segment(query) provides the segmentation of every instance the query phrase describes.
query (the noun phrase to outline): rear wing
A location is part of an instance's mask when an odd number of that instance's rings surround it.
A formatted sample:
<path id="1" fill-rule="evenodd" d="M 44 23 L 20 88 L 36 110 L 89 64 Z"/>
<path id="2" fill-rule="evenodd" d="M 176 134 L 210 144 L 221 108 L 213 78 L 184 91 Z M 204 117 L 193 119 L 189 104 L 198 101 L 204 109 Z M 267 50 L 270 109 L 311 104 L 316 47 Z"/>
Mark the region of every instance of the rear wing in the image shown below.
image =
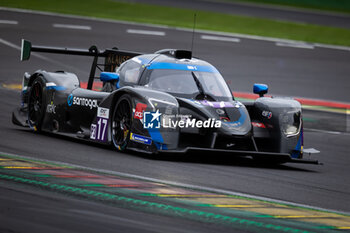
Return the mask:
<path id="1" fill-rule="evenodd" d="M 57 47 L 37 46 L 33 46 L 29 40 L 22 39 L 21 50 L 21 61 L 29 60 L 31 52 L 40 52 L 60 54 L 88 56 L 94 57 L 90 72 L 88 84 L 87 89 L 92 89 L 93 83 L 95 78 L 96 68 L 102 71 L 102 69 L 98 66 L 104 66 L 103 71 L 113 72 L 116 68 L 120 66 L 121 63 L 134 57 L 142 54 L 137 52 L 118 50 L 117 48 L 107 49 L 103 51 L 98 50 L 97 46 L 92 46 L 88 49 L 64 48 Z M 104 58 L 104 64 L 97 64 L 99 56 Z"/>

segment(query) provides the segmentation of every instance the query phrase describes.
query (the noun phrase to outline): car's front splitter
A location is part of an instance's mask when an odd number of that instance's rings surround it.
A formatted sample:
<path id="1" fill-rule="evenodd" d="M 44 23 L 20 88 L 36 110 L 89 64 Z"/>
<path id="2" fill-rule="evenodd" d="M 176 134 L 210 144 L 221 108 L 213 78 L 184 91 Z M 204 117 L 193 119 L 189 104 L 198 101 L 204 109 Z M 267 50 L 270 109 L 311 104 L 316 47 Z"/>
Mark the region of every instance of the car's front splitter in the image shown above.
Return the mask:
<path id="1" fill-rule="evenodd" d="M 160 150 L 157 152 L 162 153 L 176 154 L 195 153 L 201 152 L 204 153 L 212 153 L 210 152 L 235 156 L 239 157 L 240 156 L 248 156 L 269 160 L 285 163 L 289 162 L 290 163 L 296 163 L 317 164 L 321 164 L 318 160 L 306 159 L 299 159 L 293 158 L 287 153 L 262 152 L 250 151 L 231 150 L 221 149 L 204 148 L 196 147 L 188 147 L 184 148 L 180 148 L 175 150 Z"/>

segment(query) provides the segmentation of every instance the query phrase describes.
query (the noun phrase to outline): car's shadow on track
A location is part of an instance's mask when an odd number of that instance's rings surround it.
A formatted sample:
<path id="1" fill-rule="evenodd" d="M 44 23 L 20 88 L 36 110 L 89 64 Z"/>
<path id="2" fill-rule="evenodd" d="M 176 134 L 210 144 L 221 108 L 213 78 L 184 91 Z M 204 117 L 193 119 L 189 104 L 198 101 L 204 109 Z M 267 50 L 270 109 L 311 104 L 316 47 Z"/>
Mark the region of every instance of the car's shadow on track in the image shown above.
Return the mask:
<path id="1" fill-rule="evenodd" d="M 140 153 L 132 153 L 137 156 L 144 157 L 155 160 L 177 162 L 191 163 L 202 164 L 214 165 L 227 166 L 240 167 L 261 168 L 279 170 L 301 171 L 304 172 L 317 172 L 312 170 L 290 166 L 291 164 L 286 163 L 284 164 L 280 164 L 275 161 L 271 161 L 267 160 L 266 161 L 260 160 L 257 161 L 250 157 L 238 156 L 233 157 L 226 154 L 214 153 L 193 153 L 183 154 L 179 155 L 179 154 L 174 155 L 170 154 L 152 155 L 144 155 Z"/>
<path id="2" fill-rule="evenodd" d="M 225 154 L 205 152 L 197 152 L 182 154 L 147 154 L 139 152 L 133 151 L 126 151 L 125 154 L 151 160 L 158 161 L 180 162 L 185 163 L 203 164 L 214 165 L 240 167 L 260 168 L 278 170 L 284 170 L 306 172 L 318 172 L 310 169 L 313 168 L 308 169 L 295 167 L 290 163 L 280 164 L 275 161 L 263 160 L 256 160 L 249 157 L 237 156 L 232 156 Z M 53 134 L 44 132 L 36 133 L 30 130 L 22 128 L 17 128 L 16 130 L 33 135 L 36 134 L 46 137 L 52 138 L 56 140 L 60 139 L 61 140 L 68 141 L 79 144 L 84 144 L 93 147 L 111 151 L 116 149 L 112 146 L 108 146 L 96 143 L 92 143 L 89 141 L 85 141 L 77 138 L 73 138 L 62 135 Z M 315 165 L 309 165 L 311 167 Z"/>

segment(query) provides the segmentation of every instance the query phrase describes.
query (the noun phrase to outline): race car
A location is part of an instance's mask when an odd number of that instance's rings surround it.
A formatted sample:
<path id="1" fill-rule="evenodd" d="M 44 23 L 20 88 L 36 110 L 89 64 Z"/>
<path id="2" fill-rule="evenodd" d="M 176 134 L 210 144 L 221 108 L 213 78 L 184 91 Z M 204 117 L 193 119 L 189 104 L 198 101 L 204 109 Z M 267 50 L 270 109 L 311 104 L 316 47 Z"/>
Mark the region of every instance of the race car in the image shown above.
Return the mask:
<path id="1" fill-rule="evenodd" d="M 63 71 L 49 72 L 40 69 L 32 74 L 24 73 L 21 97 L 21 106 L 14 110 L 12 117 L 13 124 L 28 127 L 37 132 L 44 131 L 113 146 L 120 151 L 132 150 L 151 154 L 200 152 L 213 153 L 224 153 L 234 156 L 250 156 L 258 160 L 272 160 L 279 163 L 289 162 L 318 164 L 317 160 L 303 159 L 303 153 L 318 152 L 313 149 L 303 150 L 303 128 L 301 104 L 292 98 L 276 98 L 263 96 L 268 92 L 268 86 L 264 84 L 255 84 L 252 91 L 260 96 L 253 102 L 243 103 L 235 99 L 229 87 L 220 73 L 214 66 L 205 61 L 192 57 L 192 51 L 169 49 L 164 49 L 151 54 L 142 54 L 137 52 L 123 51 L 116 48 L 99 51 L 95 45 L 86 50 L 40 46 L 33 46 L 28 40 L 22 40 L 21 61 L 28 60 L 32 51 L 87 56 L 93 56 L 93 61 L 87 86 L 83 88 L 76 74 Z M 100 90 L 93 90 L 94 79 L 99 79 L 104 84 Z M 99 77 L 95 77 L 97 69 L 101 70 Z M 103 64 L 97 63 L 100 58 L 105 59 Z"/>

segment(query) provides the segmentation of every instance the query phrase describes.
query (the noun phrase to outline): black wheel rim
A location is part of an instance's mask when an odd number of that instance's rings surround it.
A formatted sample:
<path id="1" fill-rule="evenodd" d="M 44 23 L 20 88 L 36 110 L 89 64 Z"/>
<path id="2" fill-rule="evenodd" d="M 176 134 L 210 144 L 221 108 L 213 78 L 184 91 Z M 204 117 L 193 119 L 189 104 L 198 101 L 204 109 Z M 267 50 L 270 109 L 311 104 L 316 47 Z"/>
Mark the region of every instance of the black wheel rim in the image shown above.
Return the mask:
<path id="1" fill-rule="evenodd" d="M 35 83 L 32 87 L 30 94 L 29 101 L 28 109 L 29 117 L 29 123 L 32 127 L 37 126 L 40 120 L 40 118 L 42 114 L 42 105 L 43 107 L 42 100 L 42 89 L 40 83 Z"/>
<path id="2" fill-rule="evenodd" d="M 127 100 L 122 100 L 118 105 L 115 110 L 114 115 L 112 128 L 113 134 L 113 138 L 116 145 L 117 146 L 121 147 L 125 147 L 126 145 L 131 126 L 131 111 L 130 106 Z M 125 149 L 123 148 L 117 148 L 120 149 Z"/>

